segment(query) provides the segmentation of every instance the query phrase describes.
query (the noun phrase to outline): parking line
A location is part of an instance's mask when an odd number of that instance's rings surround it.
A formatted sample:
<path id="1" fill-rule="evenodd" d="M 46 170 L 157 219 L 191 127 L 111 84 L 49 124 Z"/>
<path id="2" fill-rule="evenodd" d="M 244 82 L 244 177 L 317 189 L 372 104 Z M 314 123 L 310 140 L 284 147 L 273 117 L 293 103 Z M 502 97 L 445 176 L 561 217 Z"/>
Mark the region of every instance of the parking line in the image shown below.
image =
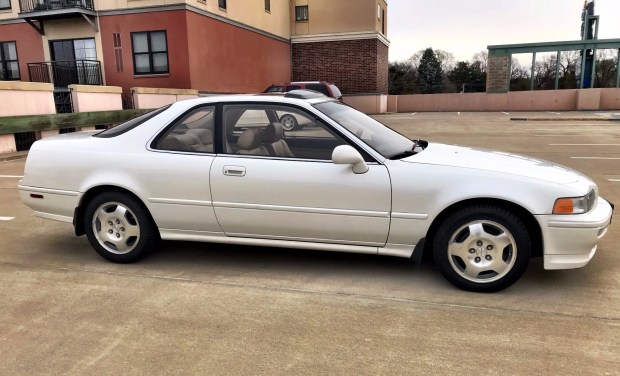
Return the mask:
<path id="1" fill-rule="evenodd" d="M 0 178 L 23 178 L 23 176 L 13 175 L 0 175 Z"/>
<path id="2" fill-rule="evenodd" d="M 411 116 L 418 114 L 415 112 L 410 114 L 413 115 Z"/>
<path id="3" fill-rule="evenodd" d="M 607 179 L 608 181 L 613 182 L 620 182 L 620 179 Z"/>
<path id="4" fill-rule="evenodd" d="M 506 112 L 501 112 L 506 115 L 510 115 L 510 113 Z"/>
<path id="5" fill-rule="evenodd" d="M 15 219 L 15 217 L 0 217 L 0 221 L 10 221 Z"/>
<path id="6" fill-rule="evenodd" d="M 547 111 L 548 113 L 557 115 L 561 115 L 561 113 L 557 112 Z"/>
<path id="7" fill-rule="evenodd" d="M 461 115 L 461 112 L 458 112 L 458 115 Z"/>
<path id="8" fill-rule="evenodd" d="M 576 159 L 591 160 L 620 160 L 620 157 L 569 157 L 572 159 Z"/>

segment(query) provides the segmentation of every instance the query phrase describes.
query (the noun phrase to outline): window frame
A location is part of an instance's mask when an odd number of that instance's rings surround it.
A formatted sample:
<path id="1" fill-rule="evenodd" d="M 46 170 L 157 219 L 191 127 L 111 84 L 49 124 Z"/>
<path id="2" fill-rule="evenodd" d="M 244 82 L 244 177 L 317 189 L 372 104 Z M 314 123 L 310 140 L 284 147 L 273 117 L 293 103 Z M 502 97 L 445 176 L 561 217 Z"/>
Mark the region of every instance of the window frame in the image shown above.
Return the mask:
<path id="1" fill-rule="evenodd" d="M 227 10 L 227 1 L 225 0 L 218 0 L 218 5 L 219 9 L 223 10 Z"/>
<path id="2" fill-rule="evenodd" d="M 0 10 L 11 10 L 12 8 L 11 0 L 8 0 L 8 7 L 0 7 Z"/>
<path id="3" fill-rule="evenodd" d="M 149 145 L 149 150 L 157 152 L 176 153 L 189 154 L 212 155 L 216 154 L 216 130 L 217 125 L 216 121 L 217 117 L 217 103 L 206 103 L 190 108 L 182 113 L 173 120 L 153 138 Z M 161 141 L 171 134 L 174 129 L 187 119 L 188 116 L 193 114 L 208 107 L 212 107 L 211 111 L 213 114 L 213 129 L 212 134 L 213 140 L 213 151 L 209 152 L 205 151 L 195 151 L 175 150 L 163 149 L 158 145 Z"/>
<path id="4" fill-rule="evenodd" d="M 310 162 L 333 163 L 331 159 L 317 159 L 297 157 L 286 157 L 230 153 L 224 149 L 224 145 L 228 141 L 228 134 L 233 132 L 235 127 L 233 124 L 229 130 L 224 120 L 226 106 L 237 106 L 244 105 L 250 107 L 251 110 L 256 110 L 258 106 L 290 108 L 307 116 L 313 118 L 320 123 L 324 130 L 332 135 L 332 136 L 341 140 L 346 144 L 356 149 L 362 156 L 366 163 L 375 164 L 381 164 L 378 159 L 355 142 L 349 137 L 338 129 L 334 127 L 322 118 L 303 107 L 288 103 L 272 102 L 234 102 L 219 102 L 219 117 L 216 116 L 216 121 L 215 128 L 220 128 L 219 132 L 214 132 L 215 141 L 217 146 L 216 153 L 221 154 L 227 157 L 240 158 L 272 159 L 283 160 L 290 160 L 298 162 Z M 272 110 L 276 112 L 281 110 Z"/>
<path id="5" fill-rule="evenodd" d="M 270 13 L 271 12 L 270 5 L 270 0 L 265 0 L 265 11 Z"/>
<path id="6" fill-rule="evenodd" d="M 167 39 L 167 30 L 150 30 L 148 31 L 131 32 L 130 36 L 132 47 L 132 58 L 134 75 L 138 76 L 161 75 L 170 74 L 170 68 L 169 49 Z M 154 71 L 153 55 L 155 54 L 164 53 L 161 51 L 152 51 L 151 44 L 151 33 L 158 33 L 163 31 L 166 50 L 165 51 L 167 62 L 166 71 Z M 135 34 L 147 34 L 147 52 L 135 52 L 134 38 L 133 38 Z M 148 55 L 149 59 L 149 72 L 137 72 L 136 67 L 136 55 Z"/>
<path id="7" fill-rule="evenodd" d="M 16 81 L 21 80 L 21 73 L 19 65 L 19 56 L 17 46 L 17 44 L 15 40 L 11 41 L 0 41 L 0 67 L 4 73 L 5 72 L 4 76 L 0 76 L 0 80 L 11 81 Z M 11 43 L 15 46 L 15 50 L 16 60 L 9 60 L 5 59 L 4 54 L 4 45 Z M 8 71 L 7 67 L 10 62 L 17 62 L 17 72 L 18 78 L 9 78 L 6 75 Z"/>
<path id="8" fill-rule="evenodd" d="M 302 22 L 309 21 L 309 6 L 307 5 L 303 5 L 299 6 L 295 6 L 295 21 L 298 22 Z M 298 12 L 302 10 L 303 9 L 305 9 L 305 12 Z M 305 15 L 305 18 L 302 17 Z M 302 16 L 299 15 L 301 14 Z"/>

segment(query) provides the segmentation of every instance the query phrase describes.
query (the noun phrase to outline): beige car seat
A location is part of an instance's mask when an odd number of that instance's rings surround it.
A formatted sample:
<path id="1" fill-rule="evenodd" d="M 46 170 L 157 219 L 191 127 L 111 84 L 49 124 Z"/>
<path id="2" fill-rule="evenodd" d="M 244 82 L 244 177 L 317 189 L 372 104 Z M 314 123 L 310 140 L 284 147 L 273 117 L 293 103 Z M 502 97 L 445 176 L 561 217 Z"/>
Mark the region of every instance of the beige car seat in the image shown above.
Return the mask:
<path id="1" fill-rule="evenodd" d="M 237 145 L 239 149 L 238 153 L 246 155 L 269 155 L 266 148 L 262 144 L 263 137 L 263 133 L 261 129 L 257 128 L 249 128 L 244 131 L 238 138 Z"/>
<path id="2" fill-rule="evenodd" d="M 294 157 L 294 156 L 284 138 L 284 129 L 282 124 L 278 123 L 272 123 L 266 127 L 263 133 L 263 142 L 264 146 L 268 152 L 270 156 L 285 157 Z"/>

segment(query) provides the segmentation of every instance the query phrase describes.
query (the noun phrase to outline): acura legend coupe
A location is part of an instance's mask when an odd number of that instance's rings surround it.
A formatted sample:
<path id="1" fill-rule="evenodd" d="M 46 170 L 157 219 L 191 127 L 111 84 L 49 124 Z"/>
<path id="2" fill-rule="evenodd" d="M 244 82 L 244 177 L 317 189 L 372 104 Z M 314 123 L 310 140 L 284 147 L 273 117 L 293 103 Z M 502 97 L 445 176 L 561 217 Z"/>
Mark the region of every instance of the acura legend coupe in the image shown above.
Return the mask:
<path id="1" fill-rule="evenodd" d="M 532 257 L 543 257 L 545 269 L 581 268 L 591 260 L 611 221 L 613 206 L 600 196 L 596 184 L 586 176 L 562 166 L 526 156 L 412 140 L 340 102 L 317 93 L 300 90 L 281 95 L 236 95 L 207 97 L 177 102 L 107 130 L 67 134 L 36 141 L 30 151 L 19 187 L 21 198 L 39 217 L 72 223 L 78 236 L 85 234 L 93 248 L 104 258 L 119 263 L 135 262 L 157 246 L 159 239 L 364 253 L 420 259 L 424 252 L 432 253 L 436 266 L 449 282 L 465 290 L 489 292 L 505 289 L 520 278 Z M 314 126 L 287 132 L 279 120 L 283 112 Z"/>

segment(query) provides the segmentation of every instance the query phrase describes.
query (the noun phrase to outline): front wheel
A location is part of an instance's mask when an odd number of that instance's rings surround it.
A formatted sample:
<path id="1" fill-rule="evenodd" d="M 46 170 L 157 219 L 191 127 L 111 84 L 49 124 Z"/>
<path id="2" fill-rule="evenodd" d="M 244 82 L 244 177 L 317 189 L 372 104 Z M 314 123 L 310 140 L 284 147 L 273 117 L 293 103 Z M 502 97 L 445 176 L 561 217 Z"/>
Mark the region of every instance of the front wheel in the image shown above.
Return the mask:
<path id="1" fill-rule="evenodd" d="M 522 221 L 508 210 L 493 206 L 480 205 L 468 207 L 455 212 L 448 216 L 437 232 L 433 245 L 433 254 L 436 265 L 447 280 L 461 289 L 479 292 L 492 292 L 504 289 L 516 282 L 524 272 L 529 262 L 531 251 L 531 240 L 528 232 Z"/>
<path id="2" fill-rule="evenodd" d="M 111 192 L 99 195 L 89 202 L 86 208 L 84 222 L 87 237 L 92 247 L 103 257 L 110 261 L 120 263 L 128 263 L 136 261 L 145 256 L 155 245 L 158 239 L 156 228 L 147 212 L 140 203 L 127 194 L 118 192 Z"/>
<path id="3" fill-rule="evenodd" d="M 299 126 L 297 119 L 291 114 L 285 114 L 280 117 L 280 122 L 283 126 L 284 130 L 289 131 L 296 130 Z"/>

